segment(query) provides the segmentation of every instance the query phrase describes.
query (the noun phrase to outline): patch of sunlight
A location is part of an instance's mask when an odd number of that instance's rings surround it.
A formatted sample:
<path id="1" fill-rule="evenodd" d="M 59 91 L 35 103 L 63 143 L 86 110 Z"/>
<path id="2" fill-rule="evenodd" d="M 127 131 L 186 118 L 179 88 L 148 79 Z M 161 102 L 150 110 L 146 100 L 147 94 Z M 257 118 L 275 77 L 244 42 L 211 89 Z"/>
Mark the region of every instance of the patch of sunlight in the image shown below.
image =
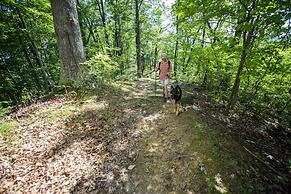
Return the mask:
<path id="1" fill-rule="evenodd" d="M 110 172 L 108 173 L 106 179 L 107 177 L 108 182 L 110 182 L 114 180 L 114 176 L 113 172 Z"/>
<path id="2" fill-rule="evenodd" d="M 221 193 L 227 193 L 228 191 L 226 187 L 225 187 L 221 177 L 220 173 L 219 173 L 215 175 L 215 179 L 216 185 L 214 186 L 216 190 L 220 192 Z"/>
<path id="3" fill-rule="evenodd" d="M 135 96 L 144 96 L 148 94 L 146 93 L 153 92 L 145 87 L 139 88 L 138 87 L 136 84 L 135 86 L 120 84 L 115 84 L 117 88 L 118 86 L 122 91 L 130 93 Z M 127 99 L 128 97 L 129 96 L 124 97 Z"/>
<path id="4" fill-rule="evenodd" d="M 195 127 L 196 129 L 203 130 L 205 127 L 203 124 L 199 123 L 197 123 Z"/>
<path id="5" fill-rule="evenodd" d="M 121 181 L 126 182 L 129 180 L 128 175 L 128 170 L 125 168 L 123 168 L 120 172 L 120 177 Z"/>
<path id="6" fill-rule="evenodd" d="M 103 110 L 107 108 L 108 108 L 109 104 L 105 101 L 99 101 L 101 102 L 97 102 L 85 104 L 80 108 L 84 111 L 85 109 L 85 111 L 92 110 Z"/>
<path id="7" fill-rule="evenodd" d="M 119 142 L 115 143 L 113 148 L 117 151 L 121 151 L 126 150 L 127 146 L 128 146 L 128 142 L 126 141 L 117 141 Z"/>
<path id="8" fill-rule="evenodd" d="M 147 189 L 148 191 L 153 189 L 153 187 L 150 183 L 147 187 Z"/>
<path id="9" fill-rule="evenodd" d="M 186 91 L 186 93 L 194 96 L 194 93 L 192 92 Z"/>
<path id="10" fill-rule="evenodd" d="M 95 103 L 96 101 L 97 96 L 94 96 L 89 99 L 84 101 L 79 102 L 82 103 Z"/>
<path id="11" fill-rule="evenodd" d="M 152 153 L 152 152 L 156 152 L 159 148 L 160 150 L 159 144 L 157 143 L 152 143 L 150 149 L 148 151 Z"/>
<path id="12" fill-rule="evenodd" d="M 159 113 L 155 113 L 157 114 L 150 115 L 146 117 L 143 118 L 143 122 L 151 122 L 155 121 L 159 118 L 161 118 L 161 114 Z"/>
<path id="13" fill-rule="evenodd" d="M 2 142 L 5 137 L 6 139 L 6 137 L 11 130 L 13 128 L 18 126 L 18 123 L 14 121 L 10 122 L 1 121 L 0 124 L 0 143 Z"/>
<path id="14" fill-rule="evenodd" d="M 49 118 L 63 116 L 68 116 L 72 114 L 76 108 L 75 109 L 75 105 L 68 104 L 62 105 L 62 104 L 58 106 L 49 107 L 45 109 L 39 111 L 39 112 L 35 114 L 33 114 L 37 116 L 37 120 L 38 119 L 42 117 L 51 117 Z"/>
<path id="15" fill-rule="evenodd" d="M 30 122 L 32 123 L 39 122 L 37 121 L 42 122 L 45 124 L 52 124 L 58 122 L 56 121 L 62 119 L 66 118 L 74 113 L 77 109 L 75 105 L 71 105 L 72 104 L 68 105 L 63 105 L 59 107 L 55 107 L 46 109 L 47 110 L 40 112 L 42 113 L 35 115 L 37 116 L 34 121 Z"/>
<path id="16" fill-rule="evenodd" d="M 194 105 L 187 105 L 183 108 L 186 110 L 191 109 L 193 109 L 197 111 L 201 110 L 198 106 Z"/>
<path id="17" fill-rule="evenodd" d="M 138 135 L 142 133 L 147 133 L 152 131 L 156 128 L 150 125 L 155 121 L 159 119 L 164 119 L 162 118 L 166 115 L 162 114 L 161 115 L 161 111 L 159 112 L 142 118 L 140 122 L 137 123 L 138 128 L 137 126 L 135 133 L 134 131 L 134 136 Z"/>
<path id="18" fill-rule="evenodd" d="M 132 86 L 122 84 L 116 83 L 112 83 L 113 85 L 114 86 L 121 89 L 122 91 L 127 92 L 131 92 L 136 89 Z"/>

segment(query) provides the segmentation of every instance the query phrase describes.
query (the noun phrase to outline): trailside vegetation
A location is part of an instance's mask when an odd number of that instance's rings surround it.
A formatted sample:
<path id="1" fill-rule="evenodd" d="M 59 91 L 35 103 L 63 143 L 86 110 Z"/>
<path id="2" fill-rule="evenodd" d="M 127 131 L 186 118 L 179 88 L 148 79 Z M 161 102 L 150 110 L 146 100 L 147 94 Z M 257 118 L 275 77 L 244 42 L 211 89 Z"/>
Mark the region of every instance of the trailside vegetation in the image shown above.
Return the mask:
<path id="1" fill-rule="evenodd" d="M 195 158 L 195 165 L 191 163 L 184 169 L 188 174 L 187 184 L 180 184 L 182 189 L 193 186 L 191 176 L 197 172 L 197 167 L 202 178 L 212 188 L 218 185 L 222 188 L 220 192 L 226 192 L 219 172 L 212 179 L 206 178 L 205 164 L 211 169 L 212 155 L 216 164 L 221 163 L 222 169 L 229 172 L 227 168 L 233 167 L 237 171 L 227 175 L 229 180 L 237 180 L 234 191 L 262 193 L 271 191 L 288 192 L 286 185 L 290 185 L 291 109 L 291 44 L 290 34 L 291 19 L 290 0 L 174 0 L 170 1 L 140 0 L 1 0 L 0 5 L 0 151 L 4 150 L 0 168 L 4 173 L 0 178 L 6 181 L 4 186 L 0 185 L 0 192 L 14 184 L 15 193 L 22 184 L 33 184 L 28 177 L 13 182 L 14 175 L 9 174 L 19 153 L 27 157 L 26 148 L 34 145 L 35 160 L 39 160 L 39 138 L 48 138 L 44 141 L 50 145 L 51 138 L 56 147 L 43 155 L 41 159 L 45 164 L 47 158 L 54 157 L 56 152 L 87 138 L 95 138 L 93 148 L 90 143 L 85 146 L 101 152 L 108 163 L 116 156 L 115 165 L 126 165 L 124 151 L 129 144 L 134 150 L 141 139 L 135 139 L 134 144 L 130 144 L 131 139 L 144 137 L 150 131 L 162 126 L 170 127 L 169 123 L 177 120 L 169 131 L 162 128 L 155 131 L 159 143 L 161 136 L 166 144 L 166 156 L 175 156 L 172 162 Z M 161 53 L 166 53 L 172 65 L 171 80 L 180 80 L 183 91 L 182 101 L 185 105 L 185 117 L 173 117 L 158 100 L 157 73 L 153 72 L 160 59 Z M 122 166 L 122 171 L 117 177 L 116 190 L 111 190 L 110 180 L 105 190 L 113 193 L 123 187 L 121 181 L 127 180 L 127 170 L 134 170 L 135 164 L 128 167 Z M 251 165 L 247 166 L 240 157 L 246 158 L 250 157 L 270 171 L 261 173 Z M 104 167 L 104 176 L 95 177 L 93 182 L 102 177 L 98 183 L 101 188 L 103 179 L 113 180 L 114 174 L 106 174 L 114 165 Z M 23 142 L 32 138 L 34 143 L 25 144 L 18 153 L 17 143 L 9 145 L 15 140 L 23 136 Z M 179 152 L 169 153 L 167 145 L 187 150 L 191 144 L 192 155 Z M 57 138 L 53 138 L 56 129 L 61 129 L 58 138 L 68 137 L 60 146 Z M 245 185 L 250 185 L 246 191 L 240 183 L 240 177 L 251 177 L 255 179 L 244 180 Z M 161 117 L 162 113 L 166 120 L 152 127 L 151 122 Z M 95 152 L 91 163 L 98 166 L 101 159 Z M 159 149 L 146 143 L 143 148 L 146 156 L 149 150 Z M 78 194 L 78 184 L 71 173 L 70 184 L 77 183 L 75 190 Z M 109 151 L 113 146 L 118 147 L 119 156 Z M 241 152 L 229 153 L 235 144 Z M 134 163 L 139 154 L 135 149 L 135 156 L 129 156 Z M 201 153 L 201 161 L 196 155 L 195 145 Z M 144 169 L 152 168 L 151 163 L 145 162 Z M 130 188 L 133 193 L 142 180 Z M 183 140 L 174 139 L 176 130 Z M 19 170 L 20 175 L 25 174 L 21 170 L 32 164 L 26 164 Z M 150 159 L 150 162 L 163 157 L 158 155 Z M 134 130 L 140 127 L 144 130 L 142 134 Z M 43 182 L 47 177 L 41 176 L 37 181 Z M 46 144 L 42 144 L 42 149 L 47 150 Z M 135 173 L 145 175 L 144 170 Z M 172 168 L 170 161 L 166 169 Z M 10 153 L 16 153 L 11 160 Z M 87 154 L 80 148 L 79 153 Z M 67 185 L 67 193 L 72 188 Z M 46 135 L 40 134 L 43 128 Z M 239 155 L 244 152 L 248 157 Z M 75 166 L 74 159 L 69 161 Z M 36 167 L 43 165 L 35 162 Z M 150 142 L 156 139 L 147 138 Z M 269 184 L 270 190 L 264 186 Z M 167 183 L 165 187 L 172 186 Z M 100 189 L 95 185 L 94 189 Z"/>

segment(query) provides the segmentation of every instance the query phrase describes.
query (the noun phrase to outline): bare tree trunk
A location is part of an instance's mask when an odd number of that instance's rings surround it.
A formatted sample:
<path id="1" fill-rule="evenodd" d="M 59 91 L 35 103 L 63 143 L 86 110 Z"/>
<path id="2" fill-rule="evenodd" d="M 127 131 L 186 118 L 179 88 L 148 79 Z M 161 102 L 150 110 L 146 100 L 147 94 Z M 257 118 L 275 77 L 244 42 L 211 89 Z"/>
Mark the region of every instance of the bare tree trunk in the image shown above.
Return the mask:
<path id="1" fill-rule="evenodd" d="M 106 16 L 104 8 L 104 4 L 103 0 L 96 0 L 96 2 L 98 6 L 99 11 L 102 22 L 102 23 L 104 30 L 105 39 L 107 47 L 110 47 L 109 41 L 109 37 L 107 31 L 106 20 Z"/>
<path id="2" fill-rule="evenodd" d="M 85 60 L 85 56 L 83 48 L 83 41 L 82 41 L 80 28 L 78 20 L 78 16 L 76 6 L 76 0 L 51 0 L 52 9 L 54 21 L 54 25 L 57 38 L 57 43 L 59 52 L 63 67 L 61 74 L 61 80 L 64 81 L 76 80 L 78 76 L 80 69 L 79 64 Z"/>
<path id="3" fill-rule="evenodd" d="M 86 30 L 85 32 L 84 27 L 82 19 L 81 10 L 78 10 L 79 26 L 80 24 L 81 35 L 82 39 L 85 44 L 84 47 L 86 44 Z M 80 6 L 81 6 L 80 2 L 81 1 L 77 0 L 77 5 Z"/>
<path id="4" fill-rule="evenodd" d="M 177 40 L 179 40 L 178 36 L 179 32 L 179 19 L 177 14 L 176 19 L 176 37 L 177 35 L 176 40 L 176 42 L 174 56 L 174 76 L 176 79 L 177 64 L 178 59 L 177 61 L 178 54 L 178 47 L 179 41 Z M 179 0 L 177 1 L 177 5 L 179 6 Z"/>
<path id="5" fill-rule="evenodd" d="M 153 67 L 152 67 L 154 71 L 155 65 L 157 63 L 158 57 L 158 48 L 156 43 L 154 50 L 154 58 Z"/>
<path id="6" fill-rule="evenodd" d="M 136 34 L 136 54 L 137 70 L 137 75 L 139 79 L 141 76 L 141 69 L 142 71 L 141 65 L 142 67 L 141 60 L 141 40 L 140 23 L 139 14 L 140 4 L 139 0 L 135 0 L 135 20 L 136 28 L 135 27 Z"/>
<path id="7" fill-rule="evenodd" d="M 205 28 L 203 28 L 202 35 L 202 39 L 201 46 L 203 49 L 205 42 Z M 199 61 L 201 62 L 198 63 L 196 75 L 199 75 L 200 71 L 201 63 L 202 63 L 201 58 Z"/>
<path id="8" fill-rule="evenodd" d="M 29 66 L 29 70 L 31 73 L 34 80 L 36 84 L 38 89 L 42 91 L 42 88 L 40 80 L 35 70 L 35 67 L 30 58 L 27 50 L 25 47 L 25 45 L 22 45 L 23 49 L 24 55 L 27 61 Z"/>
<path id="9" fill-rule="evenodd" d="M 31 50 L 31 51 L 35 57 L 37 63 L 41 70 L 43 79 L 44 80 L 45 88 L 45 92 L 47 93 L 51 91 L 51 84 L 42 60 L 36 45 L 34 40 L 30 33 L 28 33 L 30 32 L 26 33 L 28 39 L 30 43 L 29 47 Z M 24 18 L 23 18 L 21 13 L 18 9 L 16 10 L 19 17 L 22 28 L 27 29 L 27 27 Z"/>
<path id="10" fill-rule="evenodd" d="M 238 94 L 240 83 L 240 76 L 243 69 L 244 65 L 246 61 L 247 52 L 246 49 L 248 48 L 244 47 L 241 55 L 240 62 L 236 75 L 236 78 L 233 86 L 231 95 L 230 96 L 228 105 L 227 112 L 229 112 L 229 110 L 233 108 L 234 105 L 237 100 Z"/>
<path id="11" fill-rule="evenodd" d="M 256 29 L 256 24 L 260 17 L 260 15 L 258 15 L 255 17 L 254 18 L 251 14 L 252 10 L 249 10 L 247 18 L 247 21 L 252 27 L 253 28 L 249 31 L 245 30 L 244 32 L 243 30 L 243 48 L 240 60 L 240 63 L 237 72 L 236 77 L 228 103 L 227 108 L 227 114 L 233 108 L 236 102 L 238 97 L 238 93 L 240 85 L 240 76 L 246 62 L 246 59 L 253 42 L 255 38 L 254 35 L 254 33 Z M 253 2 L 252 7 L 253 10 L 255 6 L 255 2 Z"/>
<path id="12" fill-rule="evenodd" d="M 85 21 L 86 19 L 86 24 L 89 31 L 89 35 L 88 36 L 85 44 L 88 44 L 90 40 L 91 35 L 92 37 L 94 42 L 95 42 L 96 44 L 97 40 L 95 36 L 94 29 L 93 31 L 93 26 L 90 20 L 88 19 L 90 18 L 84 17 Z"/>
<path id="13" fill-rule="evenodd" d="M 176 79 L 177 64 L 178 49 L 178 43 L 179 45 L 178 38 L 178 15 L 177 18 L 176 33 L 177 37 L 175 46 L 174 59 L 174 76 Z"/>
<path id="14" fill-rule="evenodd" d="M 121 56 L 123 52 L 121 37 L 121 18 L 120 14 L 122 13 L 116 13 L 115 11 L 114 16 L 114 42 L 114 46 L 120 50 L 116 51 L 116 55 Z M 115 6 L 118 6 L 118 0 L 115 1 Z"/>

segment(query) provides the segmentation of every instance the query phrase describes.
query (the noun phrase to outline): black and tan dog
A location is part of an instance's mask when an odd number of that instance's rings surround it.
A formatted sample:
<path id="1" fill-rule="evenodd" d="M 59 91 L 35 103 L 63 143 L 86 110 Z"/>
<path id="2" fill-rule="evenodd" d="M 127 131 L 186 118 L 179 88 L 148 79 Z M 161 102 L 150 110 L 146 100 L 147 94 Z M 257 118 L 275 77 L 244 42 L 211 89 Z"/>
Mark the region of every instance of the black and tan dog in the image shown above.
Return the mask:
<path id="1" fill-rule="evenodd" d="M 182 96 L 182 91 L 176 80 L 171 86 L 171 91 L 170 91 L 172 102 L 173 103 L 174 111 L 177 114 L 175 115 L 179 115 L 180 112 L 182 112 L 182 106 L 180 101 Z"/>

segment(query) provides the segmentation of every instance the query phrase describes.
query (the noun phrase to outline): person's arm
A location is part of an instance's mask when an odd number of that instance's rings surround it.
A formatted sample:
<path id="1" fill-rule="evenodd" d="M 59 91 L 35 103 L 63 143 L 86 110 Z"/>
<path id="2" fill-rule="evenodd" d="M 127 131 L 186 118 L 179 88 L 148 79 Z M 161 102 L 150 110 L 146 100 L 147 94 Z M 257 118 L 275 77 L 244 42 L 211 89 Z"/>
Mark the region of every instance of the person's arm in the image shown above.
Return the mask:
<path id="1" fill-rule="evenodd" d="M 159 69 L 159 63 L 157 63 L 155 69 L 155 71 L 158 71 Z"/>

